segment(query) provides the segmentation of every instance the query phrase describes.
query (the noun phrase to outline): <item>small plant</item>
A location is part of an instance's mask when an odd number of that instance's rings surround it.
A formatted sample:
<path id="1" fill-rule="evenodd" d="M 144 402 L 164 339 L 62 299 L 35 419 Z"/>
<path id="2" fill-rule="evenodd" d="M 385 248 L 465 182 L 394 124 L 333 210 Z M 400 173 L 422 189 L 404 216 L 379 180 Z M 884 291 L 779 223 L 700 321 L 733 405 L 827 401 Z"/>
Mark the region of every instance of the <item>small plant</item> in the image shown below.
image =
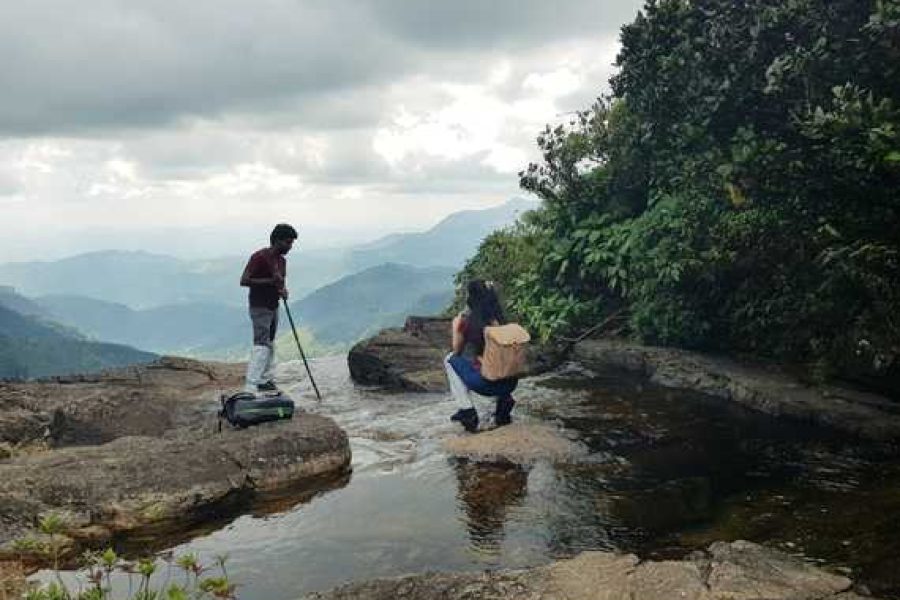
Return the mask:
<path id="1" fill-rule="evenodd" d="M 49 513 L 39 518 L 38 525 L 38 531 L 42 534 L 48 536 L 49 540 L 45 542 L 39 540 L 40 554 L 48 555 L 52 558 L 53 568 L 57 575 L 58 581 L 59 562 L 61 551 L 66 546 L 66 540 L 62 535 L 68 526 L 66 519 L 62 515 L 55 513 Z"/>
<path id="2" fill-rule="evenodd" d="M 30 589 L 25 596 L 25 600 L 198 600 L 209 599 L 228 600 L 236 598 L 235 593 L 236 585 L 229 580 L 225 566 L 226 556 L 216 556 L 212 567 L 204 565 L 197 554 L 191 553 L 176 557 L 161 556 L 163 560 L 180 568 L 184 573 L 184 583 L 171 583 L 168 578 L 156 586 L 151 580 L 158 569 L 157 558 L 143 558 L 133 562 L 125 562 L 111 547 L 102 552 L 88 552 L 83 555 L 81 573 L 87 583 L 86 589 L 73 589 L 64 583 L 57 568 L 55 568 L 56 581 Z M 128 593 L 113 592 L 113 579 L 115 574 L 129 575 Z M 41 544 L 36 540 L 25 538 L 19 542 L 23 548 L 32 548 L 32 542 Z M 218 568 L 219 574 L 215 576 L 202 577 L 210 568 Z M 140 578 L 135 588 L 132 579 L 135 574 Z M 47 534 L 52 528 L 53 522 L 48 521 L 49 528 Z"/>
<path id="3" fill-rule="evenodd" d="M 16 539 L 12 541 L 12 546 L 15 551 L 25 554 L 45 554 L 48 550 L 46 543 L 31 536 L 28 536 Z"/>
<path id="4" fill-rule="evenodd" d="M 39 519 L 39 524 L 38 528 L 40 532 L 52 536 L 57 535 L 62 533 L 66 526 L 66 522 L 64 518 L 58 514 L 54 513 L 49 513 Z"/>

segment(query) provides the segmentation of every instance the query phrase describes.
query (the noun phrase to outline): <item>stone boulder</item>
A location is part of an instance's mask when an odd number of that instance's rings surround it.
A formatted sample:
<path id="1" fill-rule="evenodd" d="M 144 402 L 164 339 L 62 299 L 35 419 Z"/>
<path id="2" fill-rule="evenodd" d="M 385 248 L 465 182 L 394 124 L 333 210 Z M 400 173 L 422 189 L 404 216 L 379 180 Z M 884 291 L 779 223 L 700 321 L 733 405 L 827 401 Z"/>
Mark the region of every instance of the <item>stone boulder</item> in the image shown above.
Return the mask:
<path id="1" fill-rule="evenodd" d="M 873 394 L 831 386 L 810 385 L 773 366 L 738 363 L 729 359 L 673 348 L 651 347 L 616 339 L 579 341 L 573 348 L 571 358 L 594 370 L 621 369 L 637 373 L 662 386 L 693 390 L 732 401 L 774 416 L 785 416 L 813 422 L 874 440 L 900 440 L 900 403 Z"/>
<path id="2" fill-rule="evenodd" d="M 351 377 L 355 382 L 367 385 L 375 385 L 399 391 L 440 392 L 448 389 L 442 361 L 449 350 L 449 337 L 450 323 L 449 319 L 409 317 L 403 329 L 394 328 L 383 330 L 372 338 L 357 343 L 348 353 L 348 363 Z M 438 334 L 443 329 L 443 335 Z"/>
<path id="3" fill-rule="evenodd" d="M 434 598 L 512 600 L 671 600 L 675 598 L 692 600 L 865 600 L 851 590 L 852 582 L 845 577 L 832 574 L 783 553 L 744 541 L 729 543 L 719 542 L 680 561 L 641 561 L 636 556 L 601 552 L 585 552 L 574 558 L 527 570 L 508 570 L 453 574 L 435 573 L 349 584 L 331 590 L 305 596 L 309 600 L 393 599 L 422 600 Z"/>

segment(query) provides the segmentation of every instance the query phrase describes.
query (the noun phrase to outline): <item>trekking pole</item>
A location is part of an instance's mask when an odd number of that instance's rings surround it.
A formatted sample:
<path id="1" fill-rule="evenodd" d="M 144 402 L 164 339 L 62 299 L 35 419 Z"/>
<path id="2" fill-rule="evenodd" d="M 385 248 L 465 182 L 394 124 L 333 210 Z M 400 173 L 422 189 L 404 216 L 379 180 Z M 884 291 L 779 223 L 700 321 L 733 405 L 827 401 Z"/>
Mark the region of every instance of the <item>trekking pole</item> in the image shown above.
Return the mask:
<path id="1" fill-rule="evenodd" d="M 318 402 L 322 400 L 321 395 L 315 382 L 299 339 L 286 298 L 284 299 L 283 304 L 297 345 L 302 359 L 317 397 Z"/>

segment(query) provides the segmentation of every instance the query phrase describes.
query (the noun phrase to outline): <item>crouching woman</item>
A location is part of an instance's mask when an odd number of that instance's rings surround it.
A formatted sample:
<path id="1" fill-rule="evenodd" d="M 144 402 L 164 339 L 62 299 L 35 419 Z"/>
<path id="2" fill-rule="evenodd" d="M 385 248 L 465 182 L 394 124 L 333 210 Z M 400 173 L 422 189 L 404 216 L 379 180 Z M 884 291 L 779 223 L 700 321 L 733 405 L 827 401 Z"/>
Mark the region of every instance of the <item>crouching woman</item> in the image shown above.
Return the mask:
<path id="1" fill-rule="evenodd" d="M 466 310 L 453 319 L 451 332 L 452 353 L 448 354 L 444 362 L 452 396 L 458 407 L 451 420 L 460 422 L 468 432 L 477 432 L 479 424 L 479 403 L 482 407 L 482 415 L 490 416 L 489 409 L 485 410 L 483 397 L 496 398 L 493 415 L 496 426 L 508 425 L 511 421 L 511 412 L 515 403 L 511 395 L 519 380 L 513 377 L 494 381 L 485 379 L 481 373 L 481 360 L 485 346 L 484 327 L 505 324 L 505 317 L 496 292 L 492 285 L 476 278 L 467 284 Z"/>

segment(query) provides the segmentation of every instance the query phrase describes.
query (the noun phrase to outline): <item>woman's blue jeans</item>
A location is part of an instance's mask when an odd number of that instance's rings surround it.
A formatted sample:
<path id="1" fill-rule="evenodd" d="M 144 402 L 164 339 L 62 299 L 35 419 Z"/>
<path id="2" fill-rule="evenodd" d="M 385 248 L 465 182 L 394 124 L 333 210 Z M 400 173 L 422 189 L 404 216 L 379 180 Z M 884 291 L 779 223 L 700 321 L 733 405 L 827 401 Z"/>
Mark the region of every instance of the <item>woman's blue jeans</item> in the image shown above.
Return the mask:
<path id="1" fill-rule="evenodd" d="M 518 378 L 510 378 L 494 381 L 487 380 L 483 378 L 479 370 L 474 367 L 472 361 L 460 355 L 454 355 L 449 358 L 449 361 L 454 370 L 463 381 L 468 389 L 484 396 L 495 397 L 505 397 L 510 395 L 514 391 L 517 386 Z"/>

